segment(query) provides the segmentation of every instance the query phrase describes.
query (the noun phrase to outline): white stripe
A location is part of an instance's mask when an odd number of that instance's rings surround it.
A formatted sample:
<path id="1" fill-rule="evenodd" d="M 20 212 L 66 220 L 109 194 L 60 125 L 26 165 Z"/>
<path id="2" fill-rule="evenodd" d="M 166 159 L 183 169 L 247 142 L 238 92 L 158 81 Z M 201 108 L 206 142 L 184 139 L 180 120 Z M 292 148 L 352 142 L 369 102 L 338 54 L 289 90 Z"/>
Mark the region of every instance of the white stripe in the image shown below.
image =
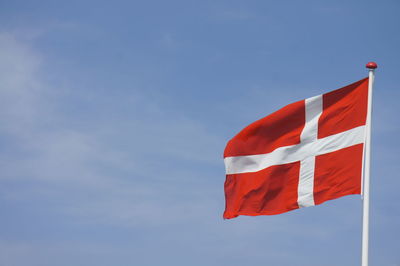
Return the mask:
<path id="1" fill-rule="evenodd" d="M 311 156 L 300 161 L 300 171 L 298 189 L 298 198 L 297 200 L 299 207 L 307 207 L 315 205 L 314 200 L 313 194 L 314 182 L 315 160 L 315 156 Z"/>
<path id="2" fill-rule="evenodd" d="M 224 160 L 226 170 L 226 174 L 236 174 L 254 172 L 259 171 L 271 166 L 285 164 L 303 160 L 304 159 L 311 156 L 315 156 L 328 153 L 335 151 L 358 144 L 364 143 L 365 130 L 365 126 L 360 126 L 349 130 L 320 139 L 318 139 L 313 142 L 305 143 L 277 148 L 273 152 L 265 154 L 243 156 L 227 157 Z"/>
<path id="3" fill-rule="evenodd" d="M 305 126 L 301 134 L 301 142 L 312 142 L 316 140 L 318 136 L 318 122 L 319 118 L 322 113 L 322 95 L 319 95 L 314 97 L 306 99 L 305 102 L 305 111 L 306 121 Z"/>
<path id="4" fill-rule="evenodd" d="M 313 194 L 314 186 L 315 158 L 315 156 L 307 157 L 300 162 L 300 168 L 298 188 L 298 205 L 301 207 L 314 206 L 314 198 Z M 305 126 L 301 134 L 301 142 L 306 143 L 315 142 L 318 138 L 318 120 L 322 113 L 323 105 L 322 98 L 322 94 L 314 97 L 306 99 L 305 102 Z M 307 151 L 311 154 L 312 154 L 312 151 Z"/>

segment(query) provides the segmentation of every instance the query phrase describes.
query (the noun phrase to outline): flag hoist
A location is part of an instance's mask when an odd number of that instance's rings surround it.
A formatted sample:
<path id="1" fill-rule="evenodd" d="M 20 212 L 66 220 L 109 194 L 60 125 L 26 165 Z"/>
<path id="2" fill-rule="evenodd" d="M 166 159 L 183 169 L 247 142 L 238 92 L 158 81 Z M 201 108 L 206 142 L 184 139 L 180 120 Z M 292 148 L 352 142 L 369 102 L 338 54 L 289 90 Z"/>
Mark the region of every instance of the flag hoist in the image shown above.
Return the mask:
<path id="1" fill-rule="evenodd" d="M 370 163 L 371 139 L 372 117 L 372 109 L 373 89 L 373 85 L 375 76 L 374 72 L 378 65 L 374 62 L 369 62 L 366 66 L 369 70 L 368 96 L 368 101 L 367 126 L 365 150 L 365 164 L 364 169 L 363 188 L 362 192 L 363 204 L 363 218 L 362 241 L 362 266 L 368 266 L 369 250 L 369 207 L 370 185 Z"/>
<path id="2" fill-rule="evenodd" d="M 271 114 L 247 126 L 227 143 L 224 153 L 224 160 L 226 171 L 225 192 L 226 204 L 224 218 L 229 219 L 242 215 L 274 215 L 301 208 L 317 205 L 326 201 L 353 194 L 363 194 L 362 266 L 368 266 L 368 231 L 369 209 L 370 157 L 371 127 L 372 93 L 376 63 L 370 62 L 366 66 L 369 70 L 368 77 L 339 89 L 290 104 Z"/>

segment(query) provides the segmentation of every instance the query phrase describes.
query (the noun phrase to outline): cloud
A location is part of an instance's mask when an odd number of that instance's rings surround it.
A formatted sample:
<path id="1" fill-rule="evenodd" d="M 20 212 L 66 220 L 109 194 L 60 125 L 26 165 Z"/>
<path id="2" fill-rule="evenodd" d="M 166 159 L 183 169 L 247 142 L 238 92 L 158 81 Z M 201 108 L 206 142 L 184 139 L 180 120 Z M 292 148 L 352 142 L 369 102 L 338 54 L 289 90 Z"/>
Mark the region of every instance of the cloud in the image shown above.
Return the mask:
<path id="1" fill-rule="evenodd" d="M 1 196 L 9 201 L 21 201 L 28 202 L 33 198 L 57 202 L 57 209 L 49 210 L 74 219 L 77 223 L 112 224 L 122 226 L 131 226 L 173 222 L 184 213 L 186 218 L 196 216 L 192 209 L 216 203 L 202 200 L 200 195 L 189 195 L 194 186 L 205 185 L 197 179 L 202 178 L 188 168 L 194 164 L 207 165 L 222 168 L 219 153 L 215 151 L 222 142 L 198 122 L 172 110 L 164 111 L 150 96 L 138 89 L 123 95 L 114 96 L 113 101 L 114 106 L 103 108 L 108 95 L 99 93 L 92 99 L 87 99 L 87 92 L 71 81 L 61 86 L 45 82 L 43 75 L 53 73 L 43 73 L 43 68 L 51 70 L 50 64 L 43 55 L 34 50 L 27 40 L 10 33 L 0 33 L 0 56 L 4 59 L 0 62 L 1 76 L 1 137 L 7 141 L 6 148 L 0 155 L 3 162 L 2 182 L 14 182 L 13 190 L 1 189 Z M 72 104 L 77 99 L 92 110 L 82 115 L 80 110 L 65 112 L 65 106 Z M 20 184 L 27 181 L 39 184 L 28 189 Z M 186 202 L 181 202 L 180 196 L 186 197 Z"/>
<path id="2" fill-rule="evenodd" d="M 38 102 L 41 86 L 36 78 L 37 70 L 40 66 L 41 62 L 40 58 L 32 51 L 30 47 L 19 42 L 12 34 L 6 33 L 0 33 L 0 55 L 2 59 L 0 63 L 0 81 L 1 97 L 0 101 L 1 118 L 3 122 L 0 126 L 3 132 L 14 133 L 18 132 L 22 135 L 25 126 L 32 126 L 33 120 L 37 117 L 37 113 L 40 106 Z"/>

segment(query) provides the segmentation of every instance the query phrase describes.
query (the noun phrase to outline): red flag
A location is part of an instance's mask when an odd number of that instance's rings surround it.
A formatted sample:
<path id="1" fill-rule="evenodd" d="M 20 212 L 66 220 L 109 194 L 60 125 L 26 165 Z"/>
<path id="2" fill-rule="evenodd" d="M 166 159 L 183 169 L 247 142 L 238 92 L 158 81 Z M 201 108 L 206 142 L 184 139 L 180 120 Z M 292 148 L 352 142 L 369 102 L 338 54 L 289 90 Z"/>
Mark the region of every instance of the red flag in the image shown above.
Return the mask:
<path id="1" fill-rule="evenodd" d="M 226 170 L 225 192 L 226 200 L 226 207 L 223 218 L 229 219 L 242 215 L 272 215 L 282 213 L 296 209 L 315 205 L 347 195 L 361 193 L 363 154 L 365 140 L 368 94 L 368 77 L 343 88 L 324 94 L 290 104 L 275 112 L 249 125 L 227 143 L 224 153 L 224 159 Z"/>

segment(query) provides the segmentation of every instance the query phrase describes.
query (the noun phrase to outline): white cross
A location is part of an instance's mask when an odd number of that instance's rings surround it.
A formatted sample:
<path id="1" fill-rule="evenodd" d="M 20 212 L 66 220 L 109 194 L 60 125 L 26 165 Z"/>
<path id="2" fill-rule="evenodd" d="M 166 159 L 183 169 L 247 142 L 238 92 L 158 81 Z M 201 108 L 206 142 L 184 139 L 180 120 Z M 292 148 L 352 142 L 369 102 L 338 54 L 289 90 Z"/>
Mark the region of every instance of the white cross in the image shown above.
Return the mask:
<path id="1" fill-rule="evenodd" d="M 300 172 L 298 188 L 298 203 L 299 207 L 306 207 L 315 205 L 313 193 L 314 183 L 315 161 L 315 157 L 319 155 L 328 153 L 365 142 L 365 126 L 361 126 L 333 135 L 318 139 L 318 122 L 319 118 L 322 113 L 322 95 L 305 99 L 305 107 L 306 121 L 300 137 L 301 143 L 294 145 L 280 147 L 269 153 L 265 154 L 242 156 L 226 157 L 224 161 L 226 169 L 226 174 L 235 174 L 255 172 L 259 171 L 271 166 L 292 163 L 300 160 Z"/>

